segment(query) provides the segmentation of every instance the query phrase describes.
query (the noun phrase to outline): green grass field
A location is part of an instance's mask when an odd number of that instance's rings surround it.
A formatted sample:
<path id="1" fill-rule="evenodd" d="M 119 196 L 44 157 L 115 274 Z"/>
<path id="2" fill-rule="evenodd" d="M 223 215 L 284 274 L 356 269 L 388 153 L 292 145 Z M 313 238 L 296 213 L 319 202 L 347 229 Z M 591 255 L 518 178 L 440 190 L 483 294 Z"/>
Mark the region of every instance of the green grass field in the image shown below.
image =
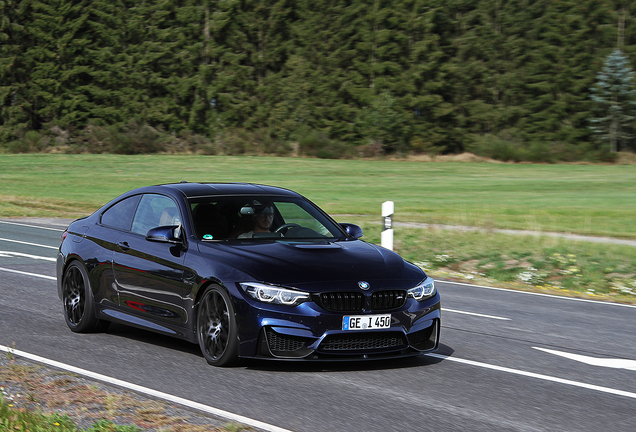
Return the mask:
<path id="1" fill-rule="evenodd" d="M 378 215 L 382 201 L 393 200 L 396 206 L 396 220 L 444 224 L 563 232 L 631 238 L 636 236 L 636 168 L 632 165 L 550 165 L 471 163 L 428 163 L 408 161 L 323 160 L 298 158 L 167 155 L 132 156 L 94 155 L 4 155 L 0 156 L 0 216 L 79 216 L 89 213 L 118 194 L 138 186 L 179 181 L 235 182 L 255 182 L 287 187 L 305 195 L 332 214 Z"/>
<path id="2" fill-rule="evenodd" d="M 121 156 L 109 155 L 0 155 L 0 217 L 40 216 L 69 218 L 86 215 L 121 193 L 139 186 L 180 181 L 223 182 L 254 182 L 286 187 L 302 193 L 342 222 L 358 223 L 364 227 L 366 240 L 379 243 L 381 202 L 388 200 L 395 201 L 395 221 L 571 233 L 636 239 L 636 165 L 557 165 L 361 160 L 326 160 L 298 158 L 173 155 Z M 636 297 L 636 248 L 581 242 L 537 236 L 510 236 L 491 232 L 469 233 L 430 229 L 395 228 L 396 250 L 408 259 L 419 263 L 435 276 L 485 282 L 489 284 L 629 301 Z"/>

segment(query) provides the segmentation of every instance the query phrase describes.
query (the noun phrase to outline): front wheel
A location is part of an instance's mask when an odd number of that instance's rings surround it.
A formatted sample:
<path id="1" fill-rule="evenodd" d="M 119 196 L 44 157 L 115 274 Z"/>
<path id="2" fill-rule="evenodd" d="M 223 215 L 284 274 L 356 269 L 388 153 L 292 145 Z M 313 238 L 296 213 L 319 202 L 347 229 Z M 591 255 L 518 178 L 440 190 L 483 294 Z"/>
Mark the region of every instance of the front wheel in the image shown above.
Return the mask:
<path id="1" fill-rule="evenodd" d="M 197 310 L 197 338 L 202 353 L 209 364 L 216 366 L 228 366 L 236 362 L 238 358 L 238 342 L 236 321 L 233 304 L 229 295 L 224 289 L 216 285 L 212 285 L 204 292 Z"/>
<path id="2" fill-rule="evenodd" d="M 92 294 L 87 273 L 84 267 L 76 261 L 70 264 L 66 269 L 62 281 L 62 295 L 64 315 L 67 326 L 74 332 L 82 333 L 105 330 L 110 325 L 108 321 L 98 320 L 95 316 Z"/>

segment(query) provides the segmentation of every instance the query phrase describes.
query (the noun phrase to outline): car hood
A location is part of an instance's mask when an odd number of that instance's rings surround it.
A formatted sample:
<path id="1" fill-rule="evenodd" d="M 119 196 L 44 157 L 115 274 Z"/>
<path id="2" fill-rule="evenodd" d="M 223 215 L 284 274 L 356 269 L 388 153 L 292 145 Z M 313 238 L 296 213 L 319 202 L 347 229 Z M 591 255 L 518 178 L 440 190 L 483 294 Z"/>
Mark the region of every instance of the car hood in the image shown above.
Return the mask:
<path id="1" fill-rule="evenodd" d="M 351 282 L 365 281 L 371 283 L 374 289 L 384 286 L 399 287 L 411 286 L 426 277 L 421 269 L 405 261 L 396 253 L 360 240 L 353 241 L 321 242 L 258 242 L 254 241 L 225 243 L 201 242 L 199 249 L 204 256 L 216 261 L 220 261 L 249 276 L 255 280 L 276 284 L 300 287 L 310 290 L 326 289 L 323 284 L 327 281 L 332 289 L 343 287 L 351 288 Z"/>

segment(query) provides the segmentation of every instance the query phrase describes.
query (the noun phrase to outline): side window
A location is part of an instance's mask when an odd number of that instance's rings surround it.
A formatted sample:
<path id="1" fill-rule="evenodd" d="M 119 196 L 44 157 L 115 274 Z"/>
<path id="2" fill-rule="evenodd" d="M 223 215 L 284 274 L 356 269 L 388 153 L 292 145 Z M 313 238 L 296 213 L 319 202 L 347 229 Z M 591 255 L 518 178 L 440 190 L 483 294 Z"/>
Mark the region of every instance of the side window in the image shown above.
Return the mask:
<path id="1" fill-rule="evenodd" d="M 137 195 L 125 199 L 113 205 L 104 212 L 101 217 L 101 223 L 108 226 L 120 229 L 130 230 L 133 216 L 140 198 L 141 196 Z"/>
<path id="2" fill-rule="evenodd" d="M 176 203 L 170 198 L 162 195 L 152 194 L 144 194 L 135 214 L 132 225 L 132 231 L 145 236 L 149 230 L 158 226 L 171 225 L 177 225 L 181 223 L 181 220 Z"/>

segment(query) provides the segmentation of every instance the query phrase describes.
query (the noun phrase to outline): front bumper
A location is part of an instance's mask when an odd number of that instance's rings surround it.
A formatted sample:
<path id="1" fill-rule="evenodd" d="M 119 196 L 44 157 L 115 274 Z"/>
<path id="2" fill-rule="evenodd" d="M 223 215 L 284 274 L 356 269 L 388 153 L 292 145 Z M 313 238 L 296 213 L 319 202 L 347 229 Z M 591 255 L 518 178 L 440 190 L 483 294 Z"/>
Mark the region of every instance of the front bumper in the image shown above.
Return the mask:
<path id="1" fill-rule="evenodd" d="M 352 314 L 328 312 L 320 308 L 316 303 L 307 302 L 295 307 L 265 305 L 243 298 L 236 314 L 242 318 L 239 327 L 239 356 L 251 358 L 272 358 L 290 360 L 357 360 L 404 357 L 434 351 L 438 348 L 441 323 L 440 300 L 437 292 L 433 298 L 420 302 L 410 298 L 401 309 L 385 312 L 391 314 L 391 328 L 379 330 L 342 330 L 343 316 Z M 359 315 L 378 313 L 363 311 Z"/>

